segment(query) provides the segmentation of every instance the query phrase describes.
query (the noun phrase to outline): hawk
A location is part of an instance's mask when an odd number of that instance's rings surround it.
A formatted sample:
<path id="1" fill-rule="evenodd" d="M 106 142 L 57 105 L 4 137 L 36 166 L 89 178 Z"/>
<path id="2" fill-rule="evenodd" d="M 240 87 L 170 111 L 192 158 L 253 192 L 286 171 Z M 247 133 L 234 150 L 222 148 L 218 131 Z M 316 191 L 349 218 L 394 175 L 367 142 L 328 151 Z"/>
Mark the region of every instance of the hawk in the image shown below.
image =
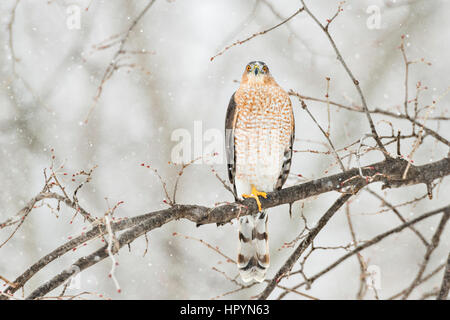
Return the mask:
<path id="1" fill-rule="evenodd" d="M 247 64 L 243 74 L 239 88 L 231 97 L 227 111 L 225 124 L 226 138 L 226 148 L 229 180 L 233 186 L 236 199 L 254 198 L 260 211 L 256 214 L 239 217 L 239 247 L 237 261 L 238 268 L 243 281 L 248 282 L 253 279 L 259 282 L 263 281 L 269 265 L 269 251 L 267 225 L 268 217 L 265 211 L 261 209 L 259 196 L 266 197 L 266 193 L 281 189 L 287 178 L 290 170 L 292 157 L 295 128 L 292 106 L 289 96 L 276 82 L 272 76 L 267 65 L 260 61 L 254 61 Z"/>

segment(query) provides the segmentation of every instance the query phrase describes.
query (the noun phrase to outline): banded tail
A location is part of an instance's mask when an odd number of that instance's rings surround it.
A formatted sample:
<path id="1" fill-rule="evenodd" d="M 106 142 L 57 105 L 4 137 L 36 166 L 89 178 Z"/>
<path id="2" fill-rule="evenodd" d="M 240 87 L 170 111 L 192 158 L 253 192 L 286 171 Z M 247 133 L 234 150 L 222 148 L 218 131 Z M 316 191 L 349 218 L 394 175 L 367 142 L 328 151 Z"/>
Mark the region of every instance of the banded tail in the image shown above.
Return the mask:
<path id="1" fill-rule="evenodd" d="M 269 253 L 269 249 L 267 227 L 268 216 L 264 210 L 253 216 L 244 216 L 239 219 L 240 224 L 239 231 L 239 244 L 237 264 L 241 277 L 244 282 L 248 282 L 253 279 L 259 282 L 263 281 L 270 262 Z"/>

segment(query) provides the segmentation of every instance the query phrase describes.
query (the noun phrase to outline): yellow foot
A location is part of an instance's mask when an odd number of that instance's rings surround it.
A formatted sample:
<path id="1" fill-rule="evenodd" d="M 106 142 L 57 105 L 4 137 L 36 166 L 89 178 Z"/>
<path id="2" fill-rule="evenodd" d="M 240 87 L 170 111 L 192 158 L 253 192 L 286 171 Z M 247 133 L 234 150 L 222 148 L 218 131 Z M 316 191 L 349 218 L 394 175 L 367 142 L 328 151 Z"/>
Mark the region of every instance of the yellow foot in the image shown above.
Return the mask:
<path id="1" fill-rule="evenodd" d="M 252 190 L 250 195 L 246 194 L 242 194 L 242 197 L 245 198 L 253 198 L 256 200 L 258 207 L 259 211 L 262 211 L 262 209 L 260 201 L 258 197 L 258 196 L 262 196 L 263 198 L 267 198 L 267 194 L 264 192 L 262 192 L 258 191 L 252 184 Z"/>

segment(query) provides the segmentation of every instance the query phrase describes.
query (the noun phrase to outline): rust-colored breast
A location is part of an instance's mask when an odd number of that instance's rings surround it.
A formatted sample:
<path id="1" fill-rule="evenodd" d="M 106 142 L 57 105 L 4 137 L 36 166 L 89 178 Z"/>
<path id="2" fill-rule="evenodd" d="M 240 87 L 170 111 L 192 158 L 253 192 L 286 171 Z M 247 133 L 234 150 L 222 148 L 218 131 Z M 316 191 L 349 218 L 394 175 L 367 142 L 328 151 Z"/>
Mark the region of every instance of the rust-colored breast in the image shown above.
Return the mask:
<path id="1" fill-rule="evenodd" d="M 291 102 L 288 94 L 274 82 L 269 84 L 263 83 L 243 83 L 235 94 L 237 113 L 235 128 L 236 177 L 248 181 L 252 184 L 259 185 L 263 184 L 266 190 L 272 182 L 276 183 L 281 169 L 284 152 L 289 147 L 291 135 L 294 126 Z"/>

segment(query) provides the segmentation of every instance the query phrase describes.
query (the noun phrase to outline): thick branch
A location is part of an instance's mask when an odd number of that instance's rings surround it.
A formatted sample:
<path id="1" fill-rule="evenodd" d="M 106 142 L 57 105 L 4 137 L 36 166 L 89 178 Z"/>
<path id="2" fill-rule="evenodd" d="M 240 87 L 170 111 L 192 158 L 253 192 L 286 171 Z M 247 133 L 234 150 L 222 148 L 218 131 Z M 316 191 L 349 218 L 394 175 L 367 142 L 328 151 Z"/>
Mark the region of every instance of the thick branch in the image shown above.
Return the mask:
<path id="1" fill-rule="evenodd" d="M 311 181 L 275 192 L 269 193 L 267 199 L 261 198 L 262 207 L 265 209 L 291 203 L 327 192 L 334 191 L 342 191 L 343 187 L 352 190 L 357 186 L 364 185 L 374 182 L 384 182 L 386 186 L 397 187 L 420 183 L 429 184 L 435 179 L 444 177 L 450 174 L 450 158 L 445 158 L 441 160 L 421 166 L 411 166 L 406 177 L 402 179 L 402 174 L 407 165 L 407 161 L 400 159 L 389 159 L 361 169 L 365 177 L 374 177 L 368 181 L 360 177 L 358 167 L 345 172 Z M 118 231 L 133 227 L 119 237 L 120 246 L 130 243 L 140 236 L 171 221 L 182 218 L 188 219 L 199 225 L 211 223 L 226 224 L 239 215 L 248 215 L 258 211 L 256 203 L 252 198 L 244 201 L 211 208 L 194 205 L 176 205 L 170 208 L 134 217 L 112 224 L 113 231 Z M 36 273 L 49 263 L 75 247 L 106 232 L 103 224 L 95 227 L 83 235 L 71 240 L 40 260 L 13 282 L 19 284 L 18 289 Z M 108 255 L 103 248 L 95 253 L 78 261 L 76 265 L 82 270 L 102 260 Z M 60 280 L 66 279 L 72 275 L 67 272 L 53 284 L 61 284 Z M 9 287 L 4 291 L 14 293 L 17 288 Z M 43 294 L 54 285 L 38 292 Z M 73 267 L 70 272 L 74 272 Z"/>
<path id="2" fill-rule="evenodd" d="M 106 226 L 99 224 L 87 232 L 77 237 L 70 240 L 50 253 L 40 259 L 17 278 L 14 280 L 13 285 L 6 288 L 4 292 L 12 294 L 25 285 L 25 283 L 39 271 L 47 265 L 61 256 L 88 241 L 96 238 L 106 233 Z M 120 231 L 134 226 L 146 220 L 149 216 L 154 214 L 153 212 L 151 213 L 129 218 L 128 218 L 112 224 L 111 226 L 114 231 Z M 2 299 L 5 297 L 0 297 L 0 301 Z"/>

